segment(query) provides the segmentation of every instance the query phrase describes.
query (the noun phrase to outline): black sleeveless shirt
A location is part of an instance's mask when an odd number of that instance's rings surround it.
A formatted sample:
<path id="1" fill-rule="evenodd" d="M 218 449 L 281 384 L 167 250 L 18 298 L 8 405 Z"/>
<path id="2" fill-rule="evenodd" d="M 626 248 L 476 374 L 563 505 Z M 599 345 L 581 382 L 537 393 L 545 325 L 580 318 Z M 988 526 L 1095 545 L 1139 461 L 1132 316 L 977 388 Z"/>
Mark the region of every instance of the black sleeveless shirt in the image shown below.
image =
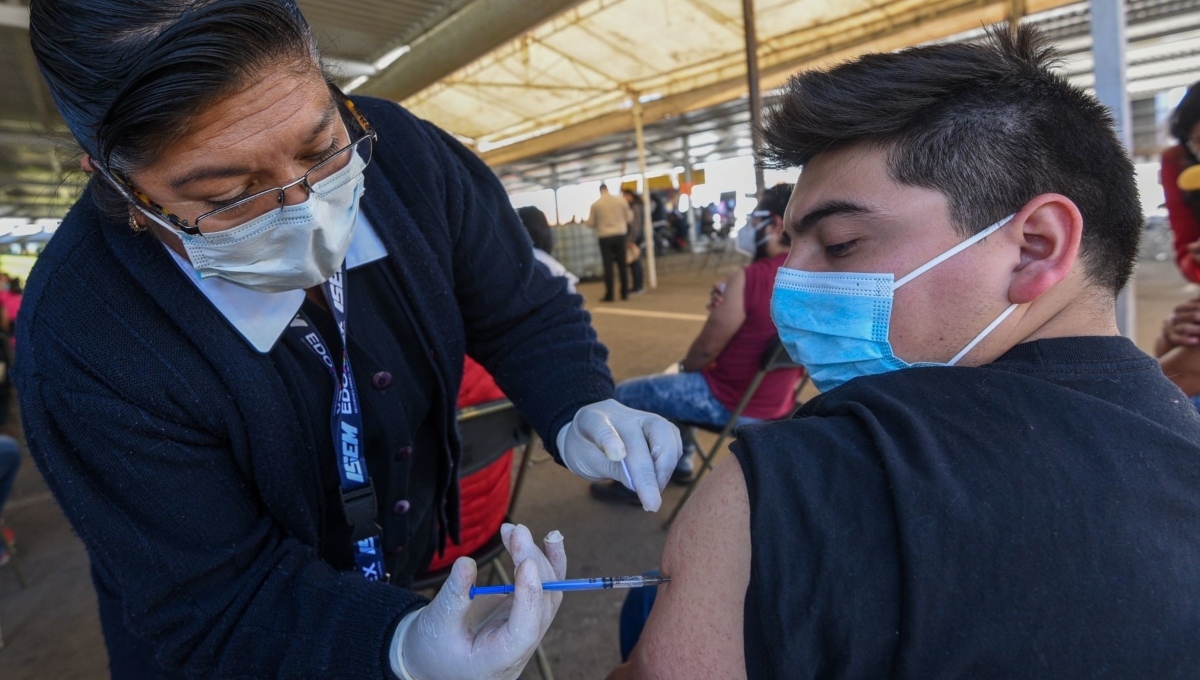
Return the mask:
<path id="1" fill-rule="evenodd" d="M 746 477 L 751 507 L 752 574 L 745 601 L 745 652 L 749 678 L 1056 678 L 1200 678 L 1200 415 L 1151 359 L 1122 337 L 1079 337 L 1020 344 L 992 364 L 977 368 L 916 368 L 855 380 L 810 402 L 792 420 L 742 428 L 733 447 Z"/>

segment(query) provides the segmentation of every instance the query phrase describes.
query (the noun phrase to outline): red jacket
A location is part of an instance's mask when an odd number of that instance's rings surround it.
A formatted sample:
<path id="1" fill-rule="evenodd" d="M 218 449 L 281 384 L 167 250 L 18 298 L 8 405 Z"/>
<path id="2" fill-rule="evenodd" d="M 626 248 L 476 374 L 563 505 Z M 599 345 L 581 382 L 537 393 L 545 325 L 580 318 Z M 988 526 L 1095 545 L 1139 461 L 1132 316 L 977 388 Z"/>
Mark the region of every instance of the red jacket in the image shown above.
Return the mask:
<path id="1" fill-rule="evenodd" d="M 510 503 L 513 454 L 511 450 L 487 467 L 460 479 L 461 543 L 449 541 L 442 556 L 435 555 L 427 569 L 431 572 L 450 566 L 460 556 L 469 555 L 487 544 L 503 523 Z M 488 371 L 469 357 L 465 357 L 464 372 L 457 403 L 460 408 L 505 398 Z"/>
<path id="2" fill-rule="evenodd" d="M 1176 261 L 1183 275 L 1192 282 L 1200 283 L 1200 266 L 1187 251 L 1187 246 L 1200 239 L 1200 225 L 1191 206 L 1184 200 L 1184 192 L 1177 186 L 1179 174 L 1191 164 L 1183 146 L 1177 145 L 1165 151 L 1162 157 L 1160 180 L 1163 187 L 1170 224 L 1172 230 Z"/>

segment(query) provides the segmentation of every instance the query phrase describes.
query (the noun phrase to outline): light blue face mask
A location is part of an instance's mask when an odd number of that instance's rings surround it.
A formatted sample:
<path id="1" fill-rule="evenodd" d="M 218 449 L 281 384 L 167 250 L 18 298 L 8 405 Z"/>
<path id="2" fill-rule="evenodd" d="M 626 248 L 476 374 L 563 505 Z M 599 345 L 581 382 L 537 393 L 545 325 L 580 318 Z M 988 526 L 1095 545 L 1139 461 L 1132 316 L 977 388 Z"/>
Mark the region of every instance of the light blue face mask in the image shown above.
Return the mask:
<path id="1" fill-rule="evenodd" d="M 778 269 L 772 297 L 771 312 L 781 341 L 794 361 L 805 366 L 815 385 L 824 393 L 856 377 L 879 374 L 914 366 L 953 366 L 1009 316 L 1018 305 L 1012 304 L 946 364 L 926 363 L 911 364 L 895 356 L 889 339 L 890 323 L 894 291 L 930 269 L 983 239 L 1008 223 L 1015 215 L 1010 215 L 936 257 L 899 280 L 889 273 L 810 272 L 785 268 Z"/>

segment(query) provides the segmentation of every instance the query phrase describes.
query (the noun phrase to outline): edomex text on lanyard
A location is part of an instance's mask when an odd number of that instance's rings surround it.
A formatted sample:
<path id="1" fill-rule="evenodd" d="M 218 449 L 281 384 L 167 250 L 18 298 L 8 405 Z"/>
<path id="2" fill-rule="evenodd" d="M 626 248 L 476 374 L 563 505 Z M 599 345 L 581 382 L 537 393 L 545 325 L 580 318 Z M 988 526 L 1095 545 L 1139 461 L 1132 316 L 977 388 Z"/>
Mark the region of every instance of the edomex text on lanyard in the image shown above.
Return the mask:
<path id="1" fill-rule="evenodd" d="M 338 457 L 343 510 L 347 521 L 352 527 L 357 569 L 369 580 L 385 580 L 375 494 L 362 453 L 362 417 L 349 357 L 346 324 L 346 310 L 345 264 L 324 283 L 324 290 L 342 342 L 342 366 L 340 376 L 328 348 L 313 323 L 300 311 L 289 327 L 324 363 L 333 377 L 335 389 L 331 420 L 335 453 Z"/>

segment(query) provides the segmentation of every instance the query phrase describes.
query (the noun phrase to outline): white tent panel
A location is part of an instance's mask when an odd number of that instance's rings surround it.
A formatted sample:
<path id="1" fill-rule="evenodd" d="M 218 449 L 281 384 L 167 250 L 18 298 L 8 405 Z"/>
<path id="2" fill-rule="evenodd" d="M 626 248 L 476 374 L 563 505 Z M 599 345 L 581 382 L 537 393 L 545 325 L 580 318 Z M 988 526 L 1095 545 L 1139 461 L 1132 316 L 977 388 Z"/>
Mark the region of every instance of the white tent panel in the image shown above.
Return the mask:
<path id="1" fill-rule="evenodd" d="M 647 122 L 733 99 L 745 93 L 745 54 L 741 0 L 586 0 L 403 102 L 414 112 L 477 143 L 477 149 L 484 153 L 512 145 L 530 147 L 529 151 L 504 150 L 508 160 L 534 153 L 532 146 L 573 142 L 632 125 L 631 105 L 635 96 L 645 103 Z M 800 66 L 847 58 L 869 50 L 887 50 L 946 36 L 1005 18 L 1012 0 L 757 0 L 756 7 L 763 86 L 776 87 Z M 1067 4 L 1067 0 L 1026 0 L 1027 12 L 1039 11 Z M 501 157 L 488 153 L 489 163 Z M 556 136 L 536 140 L 553 131 Z"/>

